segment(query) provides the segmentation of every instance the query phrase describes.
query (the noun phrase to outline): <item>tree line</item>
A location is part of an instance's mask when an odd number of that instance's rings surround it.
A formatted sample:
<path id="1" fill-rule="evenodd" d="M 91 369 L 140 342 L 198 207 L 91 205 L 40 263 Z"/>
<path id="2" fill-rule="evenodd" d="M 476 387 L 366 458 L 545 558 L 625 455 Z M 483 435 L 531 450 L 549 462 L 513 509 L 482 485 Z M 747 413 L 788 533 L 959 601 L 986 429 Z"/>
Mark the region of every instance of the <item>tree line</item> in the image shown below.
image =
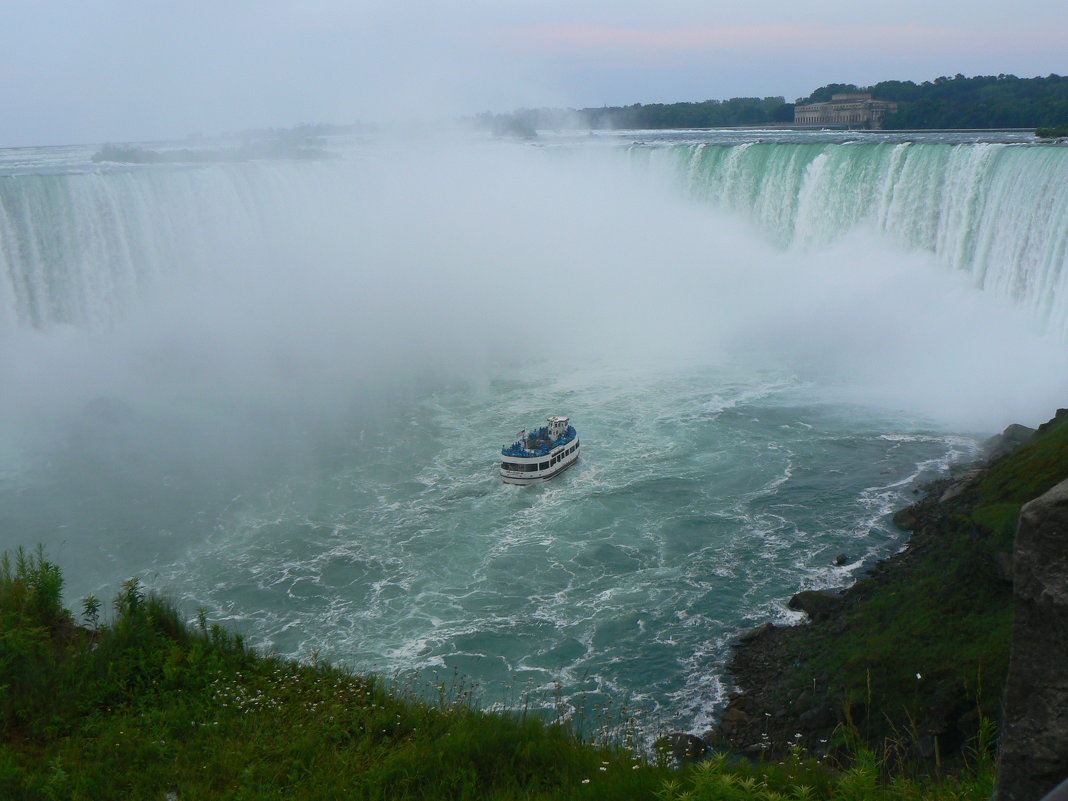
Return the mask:
<path id="1" fill-rule="evenodd" d="M 829 101 L 834 94 L 868 92 L 876 99 L 898 102 L 898 111 L 885 117 L 883 129 L 984 128 L 1031 128 L 1062 125 L 1068 122 L 1068 77 L 1054 74 L 1045 77 L 1023 78 L 1007 74 L 967 77 L 959 75 L 920 82 L 888 80 L 868 86 L 841 83 L 829 84 L 790 104 L 782 97 L 747 97 L 718 100 L 575 109 L 521 109 L 505 114 L 480 113 L 475 120 L 478 124 L 501 135 L 534 136 L 537 130 L 584 129 L 627 129 L 708 128 L 792 123 L 795 105 Z"/>

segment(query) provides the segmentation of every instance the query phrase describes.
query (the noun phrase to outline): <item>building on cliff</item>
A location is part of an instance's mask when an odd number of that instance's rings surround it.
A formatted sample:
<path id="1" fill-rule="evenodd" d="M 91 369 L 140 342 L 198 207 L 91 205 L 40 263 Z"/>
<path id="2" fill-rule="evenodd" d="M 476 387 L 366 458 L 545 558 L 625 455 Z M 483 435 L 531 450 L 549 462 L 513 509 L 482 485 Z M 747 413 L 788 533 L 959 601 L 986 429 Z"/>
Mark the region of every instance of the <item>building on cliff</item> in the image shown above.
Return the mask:
<path id="1" fill-rule="evenodd" d="M 890 101 L 876 100 L 868 93 L 833 94 L 831 101 L 795 106 L 795 125 L 828 128 L 862 128 L 877 129 L 882 127 L 883 120 L 886 115 L 897 111 L 898 104 Z"/>

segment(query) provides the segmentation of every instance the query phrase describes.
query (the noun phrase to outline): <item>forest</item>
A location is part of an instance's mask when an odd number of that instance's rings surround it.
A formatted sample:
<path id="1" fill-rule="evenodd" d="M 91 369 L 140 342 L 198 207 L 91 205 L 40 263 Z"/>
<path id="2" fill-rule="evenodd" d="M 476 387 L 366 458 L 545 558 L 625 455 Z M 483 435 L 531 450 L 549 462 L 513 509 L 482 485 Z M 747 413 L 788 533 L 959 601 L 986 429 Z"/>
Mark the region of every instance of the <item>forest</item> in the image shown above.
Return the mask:
<path id="1" fill-rule="evenodd" d="M 884 119 L 884 129 L 1023 128 L 1051 127 L 1068 123 L 1068 77 L 1054 74 L 1045 77 L 1023 78 L 1005 74 L 969 77 L 958 75 L 921 82 L 889 80 L 866 86 L 844 83 L 828 84 L 789 104 L 783 96 L 759 98 L 749 97 L 715 100 L 576 109 L 521 109 L 505 114 L 482 113 L 475 119 L 478 124 L 501 135 L 534 136 L 537 130 L 584 129 L 631 129 L 707 128 L 791 124 L 795 105 L 827 101 L 834 93 L 867 92 L 877 99 L 898 102 L 898 111 Z"/>

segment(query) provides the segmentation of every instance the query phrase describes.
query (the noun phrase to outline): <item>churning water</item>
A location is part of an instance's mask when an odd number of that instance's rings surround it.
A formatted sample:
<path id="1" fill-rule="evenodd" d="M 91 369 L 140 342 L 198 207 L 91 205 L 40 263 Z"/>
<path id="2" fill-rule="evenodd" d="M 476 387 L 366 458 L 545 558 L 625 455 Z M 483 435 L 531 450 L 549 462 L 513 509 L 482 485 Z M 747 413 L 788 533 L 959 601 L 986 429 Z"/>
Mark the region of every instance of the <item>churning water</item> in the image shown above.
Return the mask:
<path id="1" fill-rule="evenodd" d="M 82 148 L 0 152 L 0 546 L 42 543 L 65 570 L 70 604 L 90 591 L 104 597 L 130 575 L 281 653 L 426 680 L 458 671 L 481 686 L 485 703 L 543 703 L 580 709 L 623 699 L 643 725 L 701 730 L 724 695 L 723 665 L 731 637 L 760 620 L 790 618 L 784 603 L 797 589 L 846 585 L 860 566 L 901 546 L 888 517 L 920 483 L 977 454 L 977 439 L 1012 422 L 1038 423 L 1064 399 L 1068 149 L 1015 143 L 756 135 L 639 134 L 578 141 L 559 136 L 535 147 L 486 142 L 345 143 L 335 160 L 100 169 Z M 582 438 L 582 462 L 550 483 L 532 488 L 503 485 L 496 474 L 500 446 L 553 413 L 570 415 Z"/>

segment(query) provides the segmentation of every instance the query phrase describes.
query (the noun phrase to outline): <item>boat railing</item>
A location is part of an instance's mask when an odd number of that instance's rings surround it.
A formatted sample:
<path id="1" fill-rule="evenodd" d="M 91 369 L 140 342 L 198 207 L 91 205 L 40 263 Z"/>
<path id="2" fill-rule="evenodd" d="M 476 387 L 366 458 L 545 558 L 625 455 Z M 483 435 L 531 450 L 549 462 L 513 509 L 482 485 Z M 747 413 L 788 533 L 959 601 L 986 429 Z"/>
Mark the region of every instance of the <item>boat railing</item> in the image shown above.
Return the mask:
<path id="1" fill-rule="evenodd" d="M 517 440 L 511 445 L 502 448 L 502 455 L 523 458 L 528 458 L 548 455 L 552 449 L 573 441 L 577 435 L 576 429 L 569 425 L 562 435 L 555 441 L 548 440 L 548 427 L 543 427 L 528 435 L 522 440 Z"/>

